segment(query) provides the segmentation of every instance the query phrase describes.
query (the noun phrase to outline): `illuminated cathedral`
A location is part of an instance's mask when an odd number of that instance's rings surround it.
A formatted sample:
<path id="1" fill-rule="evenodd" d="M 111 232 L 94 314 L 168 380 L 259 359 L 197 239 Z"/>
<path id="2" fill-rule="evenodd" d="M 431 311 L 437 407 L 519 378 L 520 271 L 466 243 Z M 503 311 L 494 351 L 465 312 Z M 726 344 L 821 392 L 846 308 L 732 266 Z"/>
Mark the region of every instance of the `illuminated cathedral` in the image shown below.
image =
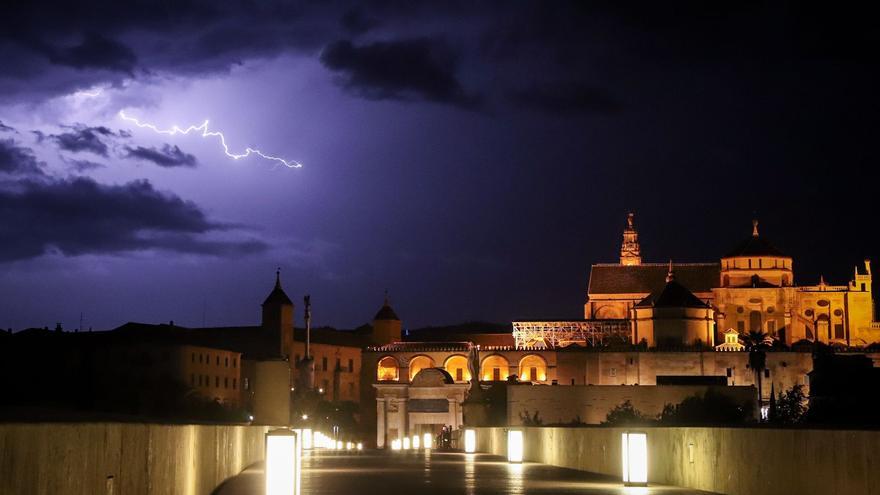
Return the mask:
<path id="1" fill-rule="evenodd" d="M 788 346 L 804 341 L 851 347 L 863 347 L 880 340 L 880 325 L 875 324 L 871 284 L 871 263 L 865 259 L 863 267 L 855 267 L 852 278 L 846 285 L 830 285 L 822 277 L 817 285 L 797 285 L 792 257 L 779 250 L 760 233 L 757 221 L 753 221 L 752 233 L 716 263 L 643 263 L 637 231 L 630 213 L 623 235 L 619 264 L 593 264 L 584 309 L 585 320 L 625 319 L 630 321 L 632 343 L 645 341 L 650 348 L 659 345 L 722 345 L 726 333 L 734 332 L 742 336 L 759 333 Z M 678 327 L 672 332 L 670 325 Z"/>
<path id="2" fill-rule="evenodd" d="M 465 418 L 467 396 L 477 390 L 505 389 L 506 403 L 502 425 L 520 425 L 522 411 L 540 412 L 546 423 L 577 421 L 592 424 L 602 422 L 609 409 L 627 399 L 646 414 L 657 414 L 666 405 L 712 389 L 754 409 L 755 417 L 766 412 L 766 404 L 773 390 L 784 391 L 800 385 L 808 394 L 813 363 L 811 352 L 819 343 L 836 347 L 840 354 L 859 355 L 875 363 L 880 360 L 872 345 L 880 341 L 880 324 L 874 323 L 870 261 L 854 270 L 852 279 L 845 285 L 828 285 L 823 278 L 815 285 L 797 285 L 792 259 L 761 235 L 756 220 L 748 237 L 715 263 L 644 263 L 633 213 L 627 215 L 618 263 L 592 264 L 582 319 L 515 321 L 509 326 L 493 329 L 463 327 L 384 335 L 388 339 L 363 351 L 364 420 L 376 423 L 376 446 L 382 447 L 403 436 L 437 431 L 442 425 L 474 424 L 474 418 Z M 768 351 L 762 370 L 750 368 L 747 346 L 758 343 Z"/>

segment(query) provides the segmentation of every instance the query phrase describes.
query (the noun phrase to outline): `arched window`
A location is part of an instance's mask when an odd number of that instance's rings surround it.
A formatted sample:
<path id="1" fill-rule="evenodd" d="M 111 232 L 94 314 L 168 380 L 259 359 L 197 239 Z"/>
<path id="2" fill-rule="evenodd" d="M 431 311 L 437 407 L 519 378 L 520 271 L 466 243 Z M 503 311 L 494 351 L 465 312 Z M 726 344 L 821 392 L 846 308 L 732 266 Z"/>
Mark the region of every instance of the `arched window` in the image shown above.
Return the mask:
<path id="1" fill-rule="evenodd" d="M 520 381 L 527 382 L 542 382 L 547 380 L 547 371 L 546 362 L 540 355 L 531 354 L 523 357 L 519 364 Z"/>
<path id="2" fill-rule="evenodd" d="M 471 378 L 468 366 L 468 361 L 466 357 L 462 355 L 451 355 L 446 361 L 443 368 L 451 375 L 456 382 L 468 382 Z"/>
<path id="3" fill-rule="evenodd" d="M 417 356 L 412 358 L 409 364 L 409 380 L 412 381 L 418 372 L 426 368 L 433 368 L 434 364 L 433 360 L 427 356 Z"/>
<path id="4" fill-rule="evenodd" d="M 398 381 L 399 377 L 399 365 L 397 360 L 391 356 L 386 356 L 379 361 L 377 367 L 377 381 Z"/>
<path id="5" fill-rule="evenodd" d="M 482 360 L 480 376 L 483 381 L 499 381 L 506 380 L 509 374 L 509 365 L 507 359 L 499 355 L 491 355 Z"/>

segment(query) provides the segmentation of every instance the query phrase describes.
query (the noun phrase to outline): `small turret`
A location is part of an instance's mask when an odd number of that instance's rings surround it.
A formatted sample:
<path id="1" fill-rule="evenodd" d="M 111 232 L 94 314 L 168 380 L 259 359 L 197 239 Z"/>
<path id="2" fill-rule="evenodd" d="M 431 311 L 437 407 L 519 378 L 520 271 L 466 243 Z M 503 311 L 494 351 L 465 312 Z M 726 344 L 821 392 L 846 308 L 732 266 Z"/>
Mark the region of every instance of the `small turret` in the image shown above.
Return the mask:
<path id="1" fill-rule="evenodd" d="M 261 326 L 265 331 L 277 334 L 279 336 L 280 356 L 290 356 L 293 341 L 293 323 L 294 305 L 281 286 L 280 277 L 280 269 L 278 269 L 274 288 L 263 302 L 262 307 L 262 317 Z"/>
<path id="2" fill-rule="evenodd" d="M 371 341 L 375 345 L 384 345 L 400 341 L 401 337 L 402 323 L 390 305 L 388 295 L 386 290 L 384 303 L 373 319 L 373 328 Z"/>

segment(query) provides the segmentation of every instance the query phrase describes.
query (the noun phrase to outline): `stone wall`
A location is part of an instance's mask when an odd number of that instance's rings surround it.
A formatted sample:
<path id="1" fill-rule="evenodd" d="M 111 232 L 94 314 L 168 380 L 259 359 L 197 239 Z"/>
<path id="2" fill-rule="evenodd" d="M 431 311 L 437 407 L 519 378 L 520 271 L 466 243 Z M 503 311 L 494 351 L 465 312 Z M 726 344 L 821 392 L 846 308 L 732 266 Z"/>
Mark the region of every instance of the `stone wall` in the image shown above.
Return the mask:
<path id="1" fill-rule="evenodd" d="M 703 395 L 710 389 L 717 393 L 725 395 L 742 405 L 753 409 L 752 416 L 757 417 L 757 393 L 755 388 L 750 386 L 702 386 L 680 385 L 646 386 L 535 386 L 522 384 L 508 386 L 507 401 L 508 425 L 522 425 L 521 415 L 525 413 L 533 416 L 536 412 L 543 425 L 564 424 L 576 421 L 587 424 L 598 424 L 605 420 L 610 410 L 628 400 L 641 413 L 650 416 L 658 416 L 666 404 L 677 404 L 689 397 Z"/>
<path id="2" fill-rule="evenodd" d="M 221 425 L 175 425 L 111 423 L 0 423 L 0 493 L 7 495 L 56 495 L 111 495 L 146 494 L 207 495 L 226 479 L 239 473 L 247 466 L 263 459 L 265 427 Z"/>
<path id="3" fill-rule="evenodd" d="M 880 431 L 743 428 L 678 428 L 658 427 L 641 429 L 648 433 L 649 483 L 666 484 L 732 495 L 813 495 L 880 494 L 880 476 L 875 475 L 880 467 Z M 621 477 L 621 434 L 625 429 L 594 427 L 573 428 L 538 427 L 525 429 L 525 460 Z M 506 428 L 477 428 L 477 446 L 479 451 L 506 456 Z"/>

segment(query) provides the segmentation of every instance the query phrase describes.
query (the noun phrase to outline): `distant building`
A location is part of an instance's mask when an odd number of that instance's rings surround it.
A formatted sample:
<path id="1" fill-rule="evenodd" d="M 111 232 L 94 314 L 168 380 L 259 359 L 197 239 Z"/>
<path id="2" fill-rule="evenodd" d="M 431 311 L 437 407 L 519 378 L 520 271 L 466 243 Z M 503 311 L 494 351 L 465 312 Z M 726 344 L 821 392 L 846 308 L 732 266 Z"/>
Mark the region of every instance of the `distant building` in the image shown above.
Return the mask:
<path id="1" fill-rule="evenodd" d="M 753 221 L 752 234 L 716 263 L 675 263 L 671 268 L 659 263 L 642 263 L 641 252 L 631 213 L 627 219 L 619 264 L 596 264 L 592 266 L 584 312 L 585 319 L 640 319 L 632 316 L 640 302 L 663 289 L 665 274 L 674 270 L 676 281 L 713 309 L 714 341 L 721 342 L 725 331 L 732 329 L 743 335 L 753 332 L 763 333 L 787 345 L 805 341 L 852 347 L 865 346 L 880 341 L 880 325 L 874 322 L 871 263 L 866 259 L 862 268 L 855 267 L 852 280 L 843 285 L 829 285 L 821 277 L 817 285 L 796 285 L 792 257 L 785 254 L 759 234 L 758 221 Z M 700 343 L 709 343 L 704 337 Z"/>
<path id="2" fill-rule="evenodd" d="M 753 405 L 768 401 L 771 390 L 783 391 L 800 384 L 809 393 L 813 346 L 820 343 L 839 347 L 839 355 L 860 355 L 870 363 L 880 361 L 869 345 L 880 341 L 880 325 L 874 322 L 870 262 L 866 260 L 863 270 L 855 269 L 853 279 L 847 285 L 795 285 L 793 261 L 759 235 L 757 221 L 750 236 L 717 263 L 644 263 L 633 214 L 628 215 L 618 263 L 592 265 L 583 320 L 565 321 L 514 321 L 511 328 L 493 328 L 484 324 L 406 332 L 398 342 L 367 347 L 363 355 L 363 377 L 377 391 L 375 413 L 370 413 L 372 396 L 362 402 L 365 421 L 376 421 L 376 445 L 387 446 L 394 437 L 437 432 L 445 425 L 455 424 L 454 413 L 459 405 L 451 386 L 478 382 L 481 389 L 517 386 L 508 403 L 513 407 L 527 404 L 557 418 L 561 411 L 574 412 L 563 421 L 581 420 L 598 421 L 620 400 L 629 399 L 651 411 L 687 396 L 713 388 L 739 402 L 753 396 Z M 766 365 L 762 370 L 750 370 L 745 338 L 757 338 L 766 348 Z M 428 372 L 445 377 L 427 388 L 420 384 L 421 375 Z M 517 425 L 521 411 L 506 411 L 505 420 Z M 418 396 L 417 412 L 407 402 Z M 426 415 L 422 405 L 431 403 L 432 415 Z M 557 386 L 530 389 L 528 384 Z M 640 385 L 622 390 L 621 385 Z"/>

